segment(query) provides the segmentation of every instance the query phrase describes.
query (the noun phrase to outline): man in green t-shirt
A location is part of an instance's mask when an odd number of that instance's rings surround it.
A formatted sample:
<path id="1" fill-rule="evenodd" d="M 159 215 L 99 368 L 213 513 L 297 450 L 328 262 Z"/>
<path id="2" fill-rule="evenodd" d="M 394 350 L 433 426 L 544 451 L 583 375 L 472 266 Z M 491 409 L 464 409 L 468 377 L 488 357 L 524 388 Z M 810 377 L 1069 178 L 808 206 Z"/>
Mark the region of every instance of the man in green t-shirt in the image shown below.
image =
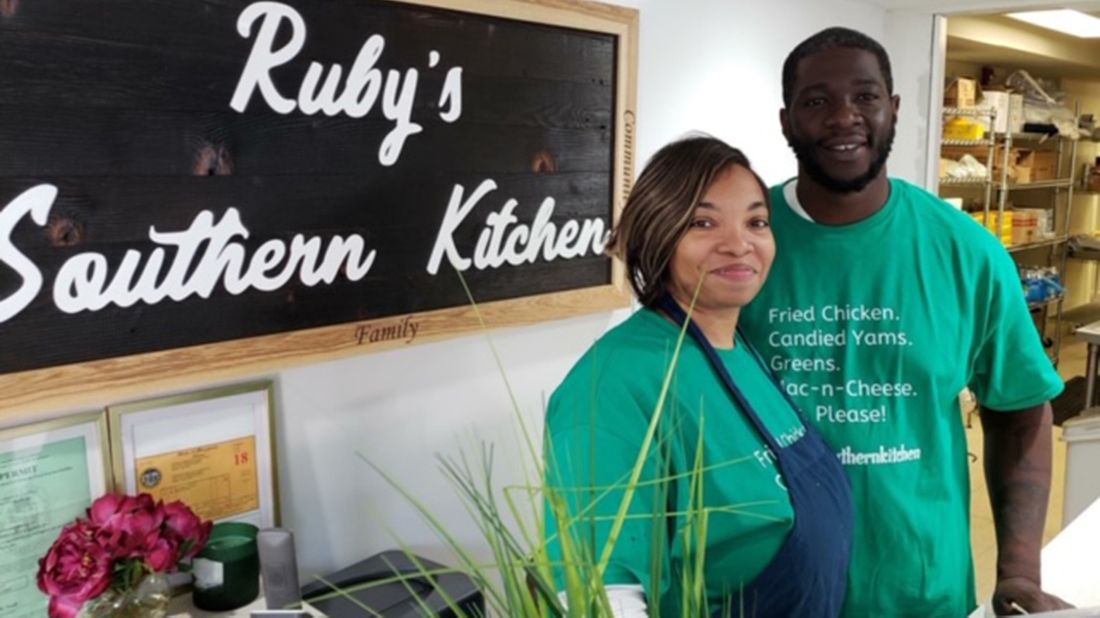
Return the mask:
<path id="1" fill-rule="evenodd" d="M 969 484 L 966 441 L 957 395 L 968 386 L 981 404 L 987 478 L 998 538 L 997 579 L 993 607 L 1000 613 L 1014 613 L 1013 604 L 1029 611 L 1066 607 L 1064 601 L 1041 591 L 1040 552 L 1050 481 L 1051 415 L 1048 401 L 1064 387 L 1043 350 L 1025 303 L 1014 263 L 996 239 L 965 215 L 914 185 L 887 177 L 885 164 L 893 139 L 900 98 L 893 93 L 889 60 L 881 45 L 859 32 L 833 27 L 804 41 L 790 53 L 783 67 L 782 129 L 799 162 L 799 177 L 772 189 L 772 222 L 778 250 L 772 273 L 760 294 L 741 314 L 746 333 L 838 455 L 852 481 L 857 520 L 844 616 L 964 617 L 976 606 L 969 532 Z"/>

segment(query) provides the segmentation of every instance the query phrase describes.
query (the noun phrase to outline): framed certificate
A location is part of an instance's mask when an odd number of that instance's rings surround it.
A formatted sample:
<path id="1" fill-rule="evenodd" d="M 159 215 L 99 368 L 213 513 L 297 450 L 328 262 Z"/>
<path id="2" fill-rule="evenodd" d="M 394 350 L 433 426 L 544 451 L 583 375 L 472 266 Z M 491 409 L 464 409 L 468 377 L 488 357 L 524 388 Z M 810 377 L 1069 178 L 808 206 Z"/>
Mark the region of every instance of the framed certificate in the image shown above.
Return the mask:
<path id="1" fill-rule="evenodd" d="M 117 490 L 130 494 L 147 493 L 166 502 L 182 500 L 201 518 L 217 521 L 242 521 L 265 527 L 278 526 L 279 516 L 273 433 L 273 391 L 271 382 L 258 382 L 108 407 L 114 476 Z"/>
<path id="2" fill-rule="evenodd" d="M 108 463 L 107 435 L 104 414 L 100 411 L 31 424 L 0 429 L 0 615 L 20 618 L 45 615 L 49 599 L 36 588 L 37 561 L 46 554 L 62 527 L 83 515 L 94 499 L 106 493 L 111 484 Z"/>

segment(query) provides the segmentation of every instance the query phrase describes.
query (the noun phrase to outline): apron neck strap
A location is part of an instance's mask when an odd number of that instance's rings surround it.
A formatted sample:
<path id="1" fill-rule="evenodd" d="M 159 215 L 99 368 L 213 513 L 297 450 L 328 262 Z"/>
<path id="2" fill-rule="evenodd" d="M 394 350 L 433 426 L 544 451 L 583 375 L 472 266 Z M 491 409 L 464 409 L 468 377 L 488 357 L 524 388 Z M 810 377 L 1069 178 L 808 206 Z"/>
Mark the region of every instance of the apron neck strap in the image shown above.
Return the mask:
<path id="1" fill-rule="evenodd" d="M 722 382 L 742 413 L 753 425 L 760 436 L 774 453 L 779 453 L 780 447 L 771 433 L 767 429 L 758 415 L 735 382 L 714 348 L 696 323 L 688 317 L 684 310 L 667 292 L 658 302 L 658 308 L 665 312 L 677 325 L 683 327 L 686 321 L 688 332 L 705 354 L 712 368 Z M 747 345 L 746 341 L 742 337 L 742 345 Z M 735 343 L 737 338 L 737 333 L 735 333 Z"/>

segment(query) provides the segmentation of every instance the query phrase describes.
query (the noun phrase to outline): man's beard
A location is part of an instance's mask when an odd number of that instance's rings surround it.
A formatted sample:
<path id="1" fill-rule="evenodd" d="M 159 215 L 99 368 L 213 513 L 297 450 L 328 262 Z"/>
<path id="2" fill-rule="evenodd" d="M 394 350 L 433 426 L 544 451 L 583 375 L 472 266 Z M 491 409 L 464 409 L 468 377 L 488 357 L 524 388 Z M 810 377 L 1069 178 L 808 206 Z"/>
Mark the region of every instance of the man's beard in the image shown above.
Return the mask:
<path id="1" fill-rule="evenodd" d="M 830 191 L 837 193 L 850 193 L 862 191 L 871 181 L 878 177 L 884 167 L 890 153 L 896 130 L 896 126 L 891 126 L 888 134 L 884 140 L 869 142 L 868 146 L 872 148 L 874 157 L 867 171 L 863 174 L 851 179 L 842 179 L 830 176 L 818 162 L 816 143 L 810 140 L 804 140 L 797 138 L 792 138 L 787 141 L 800 164 L 802 170 L 815 182 Z"/>

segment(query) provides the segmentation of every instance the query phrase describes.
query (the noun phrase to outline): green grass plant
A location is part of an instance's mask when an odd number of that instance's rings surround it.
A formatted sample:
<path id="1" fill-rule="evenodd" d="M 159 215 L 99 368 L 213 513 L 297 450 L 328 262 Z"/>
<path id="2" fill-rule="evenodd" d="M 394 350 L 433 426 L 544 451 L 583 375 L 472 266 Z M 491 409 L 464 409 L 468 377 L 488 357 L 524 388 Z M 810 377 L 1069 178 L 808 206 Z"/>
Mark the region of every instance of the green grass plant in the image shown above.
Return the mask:
<path id="1" fill-rule="evenodd" d="M 566 491 L 586 491 L 594 502 L 612 492 L 623 493 L 605 542 L 597 548 L 592 540 L 597 519 L 587 508 L 573 513 L 563 490 L 546 484 L 546 467 L 557 464 L 545 461 L 542 446 L 527 425 L 501 358 L 490 336 L 485 336 L 509 395 L 516 420 L 517 442 L 523 450 L 523 485 L 498 487 L 494 481 L 494 446 L 482 443 L 472 459 L 465 450 L 457 456 L 438 458 L 439 469 L 453 485 L 467 513 L 477 527 L 491 555 L 491 562 L 482 562 L 448 530 L 448 526 L 419 499 L 378 464 L 359 452 L 358 456 L 418 512 L 458 565 L 443 570 L 427 568 L 395 534 L 395 541 L 419 569 L 416 575 L 395 576 L 344 589 L 337 587 L 323 598 L 344 595 L 364 609 L 364 615 L 380 615 L 349 595 L 353 590 L 420 579 L 459 571 L 471 577 L 484 595 L 487 615 L 528 618 L 611 618 L 613 614 L 603 580 L 638 487 L 642 482 L 641 473 L 651 451 L 662 447 L 660 427 L 686 331 L 684 326 L 677 338 L 645 437 L 630 473 L 614 486 L 570 488 Z M 704 506 L 703 475 L 713 468 L 704 464 L 701 429 L 691 470 L 656 480 L 659 484 L 689 476 L 690 506 L 686 513 L 663 513 L 667 516 L 681 516 L 685 522 L 680 539 L 689 561 L 678 575 L 683 593 L 679 616 L 732 615 L 734 599 L 729 599 L 719 608 L 709 608 L 704 572 L 709 509 Z M 659 590 L 662 576 L 660 565 L 668 548 L 655 541 L 651 560 L 653 589 Z M 545 509 L 549 509 L 560 527 L 557 538 L 547 538 Z M 547 545 L 555 540 L 561 544 L 562 563 L 552 563 Z M 463 279 L 463 285 L 482 329 L 489 330 Z M 477 618 L 461 611 L 455 599 L 447 599 L 449 608 L 464 618 Z M 660 603 L 649 598 L 649 616 L 660 617 Z M 652 517 L 655 534 L 664 524 L 665 517 Z M 565 602 L 560 598 L 555 571 L 560 572 Z M 718 466 L 750 461 L 750 456 Z M 429 609 L 421 603 L 421 612 L 430 616 Z M 666 511 L 661 503 L 655 513 Z M 722 510 L 737 510 L 737 504 Z M 665 538 L 663 532 L 651 538 Z"/>

